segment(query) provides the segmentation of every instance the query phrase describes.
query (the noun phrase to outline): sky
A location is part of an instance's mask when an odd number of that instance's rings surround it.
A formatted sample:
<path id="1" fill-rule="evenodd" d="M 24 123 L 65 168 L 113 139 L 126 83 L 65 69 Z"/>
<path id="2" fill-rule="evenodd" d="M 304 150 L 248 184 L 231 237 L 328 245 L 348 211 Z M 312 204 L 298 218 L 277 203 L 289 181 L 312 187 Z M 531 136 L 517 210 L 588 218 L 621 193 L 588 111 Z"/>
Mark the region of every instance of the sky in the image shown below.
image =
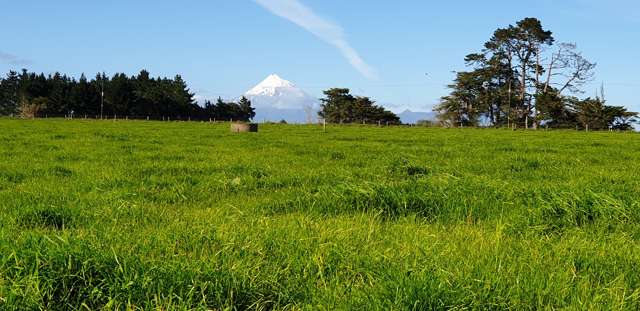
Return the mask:
<path id="1" fill-rule="evenodd" d="M 582 97 L 593 96 L 603 83 L 608 104 L 625 106 L 634 111 L 640 111 L 640 99 L 634 91 L 640 88 L 640 63 L 636 58 L 640 53 L 640 3 L 636 0 L 564 0 L 512 1 L 348 0 L 194 0 L 190 1 L 142 0 L 80 1 L 0 0 L 0 18 L 4 25 L 0 31 L 0 72 L 25 68 L 37 72 L 52 73 L 57 71 L 79 77 L 82 72 L 92 77 L 98 72 L 135 74 L 144 68 L 154 76 L 182 75 L 198 98 L 236 98 L 273 73 L 293 82 L 312 96 L 320 97 L 324 88 L 348 87 L 354 94 L 368 96 L 395 112 L 409 108 L 415 111 L 429 111 L 447 91 L 446 85 L 454 78 L 454 71 L 465 70 L 464 55 L 479 51 L 496 28 L 508 26 L 525 17 L 537 17 L 554 35 L 557 41 L 577 43 L 584 56 L 597 64 L 595 80 L 586 86 Z"/>

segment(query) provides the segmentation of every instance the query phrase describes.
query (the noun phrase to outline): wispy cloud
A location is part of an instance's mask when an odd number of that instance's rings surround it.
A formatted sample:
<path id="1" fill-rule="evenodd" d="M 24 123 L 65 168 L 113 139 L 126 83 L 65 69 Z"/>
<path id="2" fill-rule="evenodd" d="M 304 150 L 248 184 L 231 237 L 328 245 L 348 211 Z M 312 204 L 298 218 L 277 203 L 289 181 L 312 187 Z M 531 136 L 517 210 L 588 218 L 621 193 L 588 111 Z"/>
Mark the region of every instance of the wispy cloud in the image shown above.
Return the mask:
<path id="1" fill-rule="evenodd" d="M 4 62 L 13 65 L 26 65 L 31 63 L 31 61 L 24 59 L 21 58 L 12 54 L 6 53 L 2 51 L 0 51 L 0 62 Z"/>
<path id="2" fill-rule="evenodd" d="M 343 55 L 353 67 L 366 77 L 373 80 L 377 78 L 377 74 L 374 68 L 367 64 L 353 47 L 349 43 L 346 38 L 345 32 L 341 26 L 335 23 L 318 16 L 313 10 L 297 0 L 253 0 L 257 3 L 265 8 L 272 13 L 288 20 L 308 31 L 328 43 L 336 47 Z"/>

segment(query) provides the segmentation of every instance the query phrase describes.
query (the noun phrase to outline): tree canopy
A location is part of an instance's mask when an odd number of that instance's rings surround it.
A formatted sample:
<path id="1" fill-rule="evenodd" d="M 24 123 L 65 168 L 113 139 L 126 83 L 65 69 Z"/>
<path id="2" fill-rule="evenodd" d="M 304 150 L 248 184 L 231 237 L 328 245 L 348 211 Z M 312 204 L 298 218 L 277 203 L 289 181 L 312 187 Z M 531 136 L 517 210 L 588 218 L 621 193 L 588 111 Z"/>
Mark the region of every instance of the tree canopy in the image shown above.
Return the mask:
<path id="1" fill-rule="evenodd" d="M 552 32 L 545 29 L 540 21 L 534 18 L 526 18 L 513 25 L 497 29 L 481 51 L 466 56 L 465 61 L 470 70 L 457 73 L 454 81 L 449 87 L 452 93 L 442 98 L 437 108 L 441 122 L 448 126 L 475 126 L 481 123 L 496 126 L 535 128 L 541 126 L 565 128 L 582 127 L 596 129 L 607 128 L 631 128 L 631 123 L 635 122 L 635 114 L 620 106 L 606 106 L 604 96 L 597 98 L 580 100 L 575 96 L 583 93 L 584 84 L 592 81 L 596 64 L 589 61 L 578 51 L 576 44 L 570 43 L 557 44 Z M 605 112 L 609 115 L 606 118 L 600 114 Z M 594 108 L 598 113 L 589 113 Z"/>
<path id="2" fill-rule="evenodd" d="M 251 101 L 243 96 L 238 103 L 232 102 L 226 102 L 219 98 L 215 104 L 207 100 L 204 107 L 205 114 L 217 120 L 249 121 L 253 119 L 256 115 L 255 110 L 251 105 Z"/>
<path id="3" fill-rule="evenodd" d="M 122 116 L 182 119 L 192 118 L 199 119 L 216 118 L 222 120 L 234 120 L 247 121 L 256 116 L 249 99 L 242 98 L 239 103 L 225 103 L 212 109 L 209 101 L 203 108 L 194 101 L 194 95 L 180 75 L 176 75 L 173 79 L 165 78 L 153 78 L 148 71 L 142 70 L 138 75 L 128 76 L 123 73 L 116 73 L 111 78 L 100 72 L 91 81 L 83 74 L 77 79 L 58 73 L 48 75 L 33 73 L 23 69 L 21 73 L 10 71 L 5 77 L 0 79 L 0 115 L 8 115 L 21 113 L 32 116 L 45 115 L 59 115 Z"/>
<path id="4" fill-rule="evenodd" d="M 392 112 L 385 109 L 381 106 L 376 105 L 374 101 L 367 97 L 357 96 L 350 94 L 350 90 L 346 88 L 333 88 L 328 90 L 324 91 L 325 98 L 321 99 L 321 108 L 318 113 L 319 117 L 330 123 L 357 123 L 376 124 L 380 122 L 392 124 L 399 124 L 400 120 L 398 116 Z"/>

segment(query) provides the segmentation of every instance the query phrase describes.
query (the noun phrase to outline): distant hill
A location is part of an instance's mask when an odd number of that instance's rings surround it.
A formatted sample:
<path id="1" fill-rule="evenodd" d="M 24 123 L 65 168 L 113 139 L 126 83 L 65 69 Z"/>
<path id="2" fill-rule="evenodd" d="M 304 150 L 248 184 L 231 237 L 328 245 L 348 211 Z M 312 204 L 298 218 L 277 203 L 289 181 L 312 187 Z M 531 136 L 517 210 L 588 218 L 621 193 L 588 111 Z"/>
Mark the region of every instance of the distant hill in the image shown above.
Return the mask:
<path id="1" fill-rule="evenodd" d="M 422 120 L 426 120 L 435 121 L 437 118 L 437 113 L 435 112 L 418 112 L 412 111 L 407 109 L 399 114 L 398 115 L 403 123 L 406 124 L 415 124 L 419 121 Z"/>

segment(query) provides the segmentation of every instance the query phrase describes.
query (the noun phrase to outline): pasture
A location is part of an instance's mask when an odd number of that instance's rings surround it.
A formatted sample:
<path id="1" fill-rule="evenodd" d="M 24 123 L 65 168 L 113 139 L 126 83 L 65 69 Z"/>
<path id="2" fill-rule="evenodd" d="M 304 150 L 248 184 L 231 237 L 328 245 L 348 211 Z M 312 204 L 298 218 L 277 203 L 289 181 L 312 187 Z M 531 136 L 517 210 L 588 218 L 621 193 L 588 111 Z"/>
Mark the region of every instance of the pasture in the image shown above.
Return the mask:
<path id="1" fill-rule="evenodd" d="M 471 129 L 387 128 L 352 126 L 328 126 L 326 133 L 318 126 L 262 125 L 259 133 L 231 134 L 228 124 L 185 122 L 26 120 L 0 119 L 0 310 L 141 309 L 149 310 L 336 309 L 420 310 L 429 309 L 640 309 L 640 135 L 632 133 Z"/>

